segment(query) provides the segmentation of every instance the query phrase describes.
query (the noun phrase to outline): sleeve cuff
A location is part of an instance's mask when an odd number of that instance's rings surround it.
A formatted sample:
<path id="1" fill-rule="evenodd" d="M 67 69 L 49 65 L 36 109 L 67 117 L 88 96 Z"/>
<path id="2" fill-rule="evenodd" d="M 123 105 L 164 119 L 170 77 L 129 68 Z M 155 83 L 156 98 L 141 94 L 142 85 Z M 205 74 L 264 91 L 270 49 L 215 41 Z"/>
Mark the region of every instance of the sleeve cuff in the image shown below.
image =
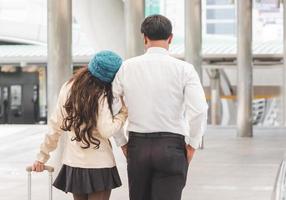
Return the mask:
<path id="1" fill-rule="evenodd" d="M 125 110 L 120 112 L 113 118 L 118 119 L 122 122 L 123 126 L 126 120 L 128 115 L 126 110 L 126 113 Z"/>
<path id="2" fill-rule="evenodd" d="M 123 138 L 119 138 L 121 139 L 115 138 L 114 138 L 116 145 L 119 147 L 126 145 L 128 142 L 126 138 L 125 137 Z"/>
<path id="3" fill-rule="evenodd" d="M 124 133 L 124 129 L 123 128 L 115 134 L 113 136 L 115 142 L 118 147 L 124 146 L 128 142 L 126 137 Z"/>
<path id="4" fill-rule="evenodd" d="M 198 149 L 200 146 L 202 142 L 202 137 L 198 138 L 194 139 L 196 138 L 189 138 L 187 144 L 188 144 L 195 149 Z"/>

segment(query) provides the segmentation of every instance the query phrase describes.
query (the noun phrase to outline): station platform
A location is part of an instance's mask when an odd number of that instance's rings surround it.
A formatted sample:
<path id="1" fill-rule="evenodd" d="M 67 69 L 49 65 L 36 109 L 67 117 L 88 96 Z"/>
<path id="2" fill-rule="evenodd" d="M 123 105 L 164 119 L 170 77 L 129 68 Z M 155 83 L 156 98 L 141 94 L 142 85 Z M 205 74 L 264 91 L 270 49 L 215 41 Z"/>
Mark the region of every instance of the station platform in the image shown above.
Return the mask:
<path id="1" fill-rule="evenodd" d="M 286 129 L 272 128 L 255 128 L 253 138 L 237 138 L 235 128 L 208 127 L 205 139 L 205 148 L 202 150 L 198 150 L 190 166 L 188 174 L 188 180 L 183 193 L 183 200 L 269 200 L 272 192 L 277 171 L 284 154 L 286 153 Z M 27 176 L 25 171 L 25 167 L 33 162 L 40 143 L 45 135 L 48 131 L 48 127 L 41 125 L 0 125 L 0 200 L 13 200 L 26 199 L 27 193 Z M 128 186 L 126 168 L 126 161 L 121 152 L 121 150 L 114 145 L 114 150 L 120 174 L 123 182 L 123 186 L 117 189 L 113 190 L 111 200 L 128 200 Z M 48 178 L 46 173 L 33 175 L 33 185 L 32 187 L 33 199 L 47 199 L 48 195 Z M 54 200 L 63 200 L 72 199 L 70 196 L 54 188 Z"/>

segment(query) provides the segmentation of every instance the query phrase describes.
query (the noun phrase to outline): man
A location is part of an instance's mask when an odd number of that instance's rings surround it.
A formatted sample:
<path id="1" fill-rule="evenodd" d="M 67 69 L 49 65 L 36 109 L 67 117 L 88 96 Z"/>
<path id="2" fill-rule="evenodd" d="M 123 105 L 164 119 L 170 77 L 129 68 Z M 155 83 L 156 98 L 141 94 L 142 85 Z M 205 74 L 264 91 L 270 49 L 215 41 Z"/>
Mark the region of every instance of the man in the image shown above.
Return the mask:
<path id="1" fill-rule="evenodd" d="M 163 16 L 159 15 L 154 15 L 146 18 L 142 24 L 141 31 L 143 33 L 146 52 L 145 54 L 125 61 L 117 74 L 113 83 L 113 92 L 116 97 L 124 96 L 128 108 L 129 122 L 127 129 L 129 136 L 128 144 L 122 147 L 127 157 L 129 185 L 129 194 L 131 200 L 180 200 L 182 192 L 186 182 L 188 166 L 193 156 L 195 149 L 199 147 L 206 126 L 207 116 L 207 105 L 204 92 L 197 73 L 192 65 L 169 56 L 168 50 L 173 38 L 172 31 L 172 26 L 170 20 Z M 122 146 L 128 141 L 121 141 Z"/>

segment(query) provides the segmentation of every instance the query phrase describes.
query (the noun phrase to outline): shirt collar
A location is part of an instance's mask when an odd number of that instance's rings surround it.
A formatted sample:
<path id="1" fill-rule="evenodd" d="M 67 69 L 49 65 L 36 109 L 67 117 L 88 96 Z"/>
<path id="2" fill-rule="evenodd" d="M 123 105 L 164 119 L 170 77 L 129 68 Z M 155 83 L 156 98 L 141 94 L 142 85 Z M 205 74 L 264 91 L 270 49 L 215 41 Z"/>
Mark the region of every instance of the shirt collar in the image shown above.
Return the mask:
<path id="1" fill-rule="evenodd" d="M 169 53 L 167 49 L 160 47 L 151 47 L 147 49 L 146 54 L 163 54 L 168 55 Z"/>

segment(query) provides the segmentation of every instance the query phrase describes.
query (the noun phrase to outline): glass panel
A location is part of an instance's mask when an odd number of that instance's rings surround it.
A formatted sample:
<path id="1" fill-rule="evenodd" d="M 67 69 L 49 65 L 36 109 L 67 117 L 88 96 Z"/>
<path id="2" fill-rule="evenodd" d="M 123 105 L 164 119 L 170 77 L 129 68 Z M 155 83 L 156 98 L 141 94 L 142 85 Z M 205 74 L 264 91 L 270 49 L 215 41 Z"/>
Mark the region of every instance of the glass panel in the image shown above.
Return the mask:
<path id="1" fill-rule="evenodd" d="M 275 9 L 279 9 L 278 6 L 279 8 L 278 4 L 280 3 L 280 0 L 258 0 L 254 1 L 254 6 L 260 9 L 269 10 Z"/>
<path id="2" fill-rule="evenodd" d="M 235 17 L 235 11 L 234 13 L 233 9 L 209 9 L 206 14 L 207 14 L 207 19 L 224 19 L 222 20 L 229 19 L 233 19 L 234 21 Z"/>
<path id="3" fill-rule="evenodd" d="M 145 15 L 148 16 L 153 14 L 157 14 L 160 13 L 160 2 L 161 4 L 160 0 L 146 0 L 145 3 Z"/>
<path id="4" fill-rule="evenodd" d="M 8 99 L 8 89 L 9 88 L 5 87 L 3 89 L 3 101 L 7 101 Z"/>
<path id="5" fill-rule="evenodd" d="M 207 4 L 212 5 L 221 5 L 229 4 L 233 3 L 229 0 L 207 0 Z"/>
<path id="6" fill-rule="evenodd" d="M 283 8 L 282 4 L 279 9 L 274 3 L 273 5 L 273 1 L 269 1 L 268 0 L 268 5 L 266 2 L 262 3 L 256 3 L 253 9 L 253 33 L 254 37 L 253 38 L 254 42 L 279 41 L 283 42 L 282 41 L 283 35 Z M 272 5 L 274 6 L 269 6 Z"/>
<path id="7" fill-rule="evenodd" d="M 46 82 L 47 84 L 46 75 L 46 70 L 47 68 L 43 66 L 38 66 L 39 72 L 39 99 L 40 113 L 40 117 L 41 119 L 45 119 L 47 115 L 46 106 L 47 108 L 47 87 Z"/>
<path id="8" fill-rule="evenodd" d="M 207 24 L 207 34 L 213 34 L 230 35 L 235 35 L 236 33 L 236 28 L 234 23 L 215 23 L 217 24 L 210 23 L 212 24 Z"/>
<path id="9" fill-rule="evenodd" d="M 3 106 L 2 93 L 2 89 L 0 86 L 0 117 L 4 116 L 3 115 Z"/>
<path id="10" fill-rule="evenodd" d="M 161 14 L 167 17 L 171 20 L 173 27 L 174 40 L 170 47 L 171 51 L 172 51 L 176 50 L 175 54 L 182 54 L 183 52 L 184 38 L 184 0 L 146 0 L 145 3 L 145 14 L 146 16 L 154 14 Z"/>
<path id="11" fill-rule="evenodd" d="M 236 54 L 236 24 L 237 20 L 236 13 L 236 6 L 228 0 L 226 1 L 210 0 L 206 0 L 208 1 L 203 1 L 202 24 L 202 28 L 203 38 L 202 42 L 203 48 L 203 56 L 208 57 L 205 55 L 215 55 L 219 59 L 223 57 L 230 57 L 230 55 Z"/>
<path id="12" fill-rule="evenodd" d="M 20 85 L 13 85 L 10 87 L 11 93 L 11 100 L 10 107 L 12 110 L 15 109 L 19 109 L 19 108 L 22 104 L 22 86 Z"/>

